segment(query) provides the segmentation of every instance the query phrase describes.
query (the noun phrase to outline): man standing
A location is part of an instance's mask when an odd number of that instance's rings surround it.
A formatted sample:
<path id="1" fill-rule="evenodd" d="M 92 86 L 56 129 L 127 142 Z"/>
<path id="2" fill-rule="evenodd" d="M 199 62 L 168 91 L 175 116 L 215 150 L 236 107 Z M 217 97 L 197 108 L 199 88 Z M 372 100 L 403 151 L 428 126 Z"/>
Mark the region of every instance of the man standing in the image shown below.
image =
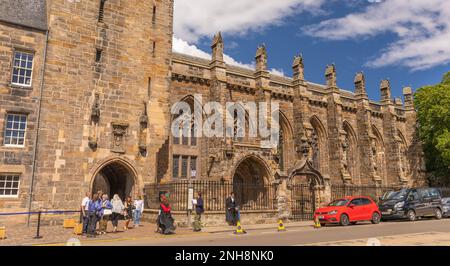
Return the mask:
<path id="1" fill-rule="evenodd" d="M 227 221 L 229 225 L 236 225 L 239 218 L 238 209 L 238 205 L 234 196 L 234 194 L 232 191 L 229 196 L 226 200 L 226 207 L 227 211 L 226 216 L 226 221 Z"/>
<path id="2" fill-rule="evenodd" d="M 99 222 L 100 213 L 102 209 L 101 199 L 98 196 L 98 194 L 93 194 L 91 199 L 89 203 L 89 223 L 87 237 L 95 237 L 96 233 L 96 227 L 98 220 Z"/>
<path id="3" fill-rule="evenodd" d="M 199 192 L 197 192 L 196 199 L 192 201 L 195 209 L 195 214 L 194 227 L 194 231 L 197 232 L 201 231 L 201 216 L 204 211 L 204 205 L 201 193 Z"/>
<path id="4" fill-rule="evenodd" d="M 83 225 L 82 234 L 86 234 L 88 233 L 89 217 L 89 211 L 90 193 L 88 192 L 86 192 L 81 204 L 82 221 Z"/>

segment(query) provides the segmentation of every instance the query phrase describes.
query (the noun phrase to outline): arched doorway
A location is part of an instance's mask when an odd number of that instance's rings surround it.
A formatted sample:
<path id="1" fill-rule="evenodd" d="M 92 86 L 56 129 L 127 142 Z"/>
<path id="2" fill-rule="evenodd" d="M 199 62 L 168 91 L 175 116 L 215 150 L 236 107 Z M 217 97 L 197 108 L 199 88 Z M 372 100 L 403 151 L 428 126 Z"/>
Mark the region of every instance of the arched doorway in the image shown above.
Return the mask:
<path id="1" fill-rule="evenodd" d="M 274 190 L 269 183 L 270 177 L 270 172 L 262 160 L 256 157 L 247 157 L 239 163 L 235 170 L 233 178 L 233 190 L 236 198 L 242 210 L 251 209 L 253 210 L 258 209 L 268 209 L 272 208 L 272 200 L 274 197 Z"/>
<path id="2" fill-rule="evenodd" d="M 313 218 L 314 212 L 320 201 L 320 195 L 318 189 L 325 186 L 323 177 L 319 171 L 317 171 L 309 160 L 303 160 L 298 162 L 290 171 L 288 182 L 288 188 L 291 193 L 291 197 L 290 202 L 291 206 L 291 220 L 310 220 Z"/>
<path id="3" fill-rule="evenodd" d="M 107 194 L 111 198 L 117 193 L 123 201 L 128 196 L 135 194 L 136 177 L 134 173 L 130 167 L 123 163 L 119 161 L 114 161 L 107 164 L 100 169 L 95 176 L 92 185 L 92 192 L 102 191 L 102 192 Z"/>

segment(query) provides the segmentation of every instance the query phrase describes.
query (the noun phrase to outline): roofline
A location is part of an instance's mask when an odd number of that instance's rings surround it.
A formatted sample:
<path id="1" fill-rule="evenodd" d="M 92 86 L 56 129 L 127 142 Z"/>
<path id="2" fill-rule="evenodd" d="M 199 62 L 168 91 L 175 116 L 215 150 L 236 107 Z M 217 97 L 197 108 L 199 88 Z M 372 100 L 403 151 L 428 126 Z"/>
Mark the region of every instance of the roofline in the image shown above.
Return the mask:
<path id="1" fill-rule="evenodd" d="M 48 27 L 43 28 L 41 27 L 32 26 L 20 23 L 8 21 L 9 20 L 0 19 L 0 22 L 3 23 L 12 25 L 17 26 L 24 27 L 30 29 L 32 29 L 44 32 L 48 31 Z"/>

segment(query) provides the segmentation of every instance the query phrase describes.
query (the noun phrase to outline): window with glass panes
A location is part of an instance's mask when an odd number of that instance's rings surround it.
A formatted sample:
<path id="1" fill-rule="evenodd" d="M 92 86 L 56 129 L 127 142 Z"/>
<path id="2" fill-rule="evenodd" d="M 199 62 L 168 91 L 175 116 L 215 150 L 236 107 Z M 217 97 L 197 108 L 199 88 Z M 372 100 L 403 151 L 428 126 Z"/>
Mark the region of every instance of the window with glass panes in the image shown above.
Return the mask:
<path id="1" fill-rule="evenodd" d="M 6 121 L 4 136 L 4 146 L 24 146 L 25 140 L 25 135 L 27 124 L 27 116 L 23 114 L 13 114 L 9 113 L 11 114 L 7 114 Z"/>
<path id="2" fill-rule="evenodd" d="M 0 174 L 0 197 L 14 197 L 18 196 L 19 190 L 20 179 L 19 175 L 5 174 Z"/>
<path id="3" fill-rule="evenodd" d="M 197 170 L 197 156 L 175 155 L 173 157 L 173 164 L 172 168 L 173 178 L 176 179 L 185 179 L 190 178 L 188 177 L 194 178 L 198 177 Z"/>
<path id="4" fill-rule="evenodd" d="M 20 51 L 15 51 L 14 56 L 12 76 L 12 84 L 27 86 L 31 86 L 32 76 L 33 64 L 34 54 Z"/>

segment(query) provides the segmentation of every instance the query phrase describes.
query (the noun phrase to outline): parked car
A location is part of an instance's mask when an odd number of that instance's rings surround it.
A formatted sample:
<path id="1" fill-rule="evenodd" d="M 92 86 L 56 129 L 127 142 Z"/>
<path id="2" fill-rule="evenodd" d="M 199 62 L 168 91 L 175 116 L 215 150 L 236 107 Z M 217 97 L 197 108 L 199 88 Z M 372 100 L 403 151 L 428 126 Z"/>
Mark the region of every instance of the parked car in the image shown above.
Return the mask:
<path id="1" fill-rule="evenodd" d="M 380 199 L 379 209 L 381 210 L 383 220 L 394 219 L 409 219 L 410 221 L 414 221 L 421 217 L 432 216 L 438 219 L 441 219 L 443 215 L 443 208 L 441 194 L 438 188 L 406 188 L 395 191 L 387 191 Z"/>
<path id="2" fill-rule="evenodd" d="M 446 197 L 448 198 L 442 198 L 441 203 L 442 201 L 443 209 L 443 217 L 450 217 L 450 197 Z"/>
<path id="3" fill-rule="evenodd" d="M 381 214 L 376 203 L 369 197 L 359 196 L 355 197 L 347 197 L 340 199 L 335 200 L 323 208 L 320 208 L 315 211 L 314 218 L 319 220 L 321 226 L 328 224 L 339 224 L 343 226 L 346 226 L 350 224 L 355 224 L 361 221 L 370 221 L 374 224 L 378 224 L 381 219 Z"/>

